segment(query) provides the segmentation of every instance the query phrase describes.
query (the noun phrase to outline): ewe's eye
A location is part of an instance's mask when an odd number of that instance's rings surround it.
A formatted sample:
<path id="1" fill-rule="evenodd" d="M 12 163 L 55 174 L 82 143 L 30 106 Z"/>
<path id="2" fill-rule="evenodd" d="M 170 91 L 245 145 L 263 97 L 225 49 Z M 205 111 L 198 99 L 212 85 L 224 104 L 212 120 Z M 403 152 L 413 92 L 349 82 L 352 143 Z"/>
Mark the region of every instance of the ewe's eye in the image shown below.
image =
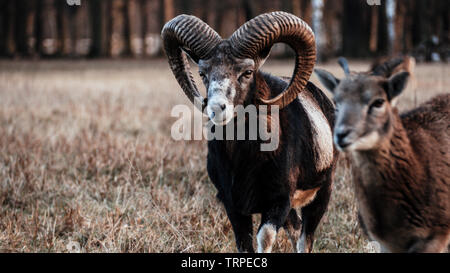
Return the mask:
<path id="1" fill-rule="evenodd" d="M 378 108 L 382 107 L 385 101 L 384 99 L 379 99 L 375 100 L 371 105 L 370 108 Z"/>

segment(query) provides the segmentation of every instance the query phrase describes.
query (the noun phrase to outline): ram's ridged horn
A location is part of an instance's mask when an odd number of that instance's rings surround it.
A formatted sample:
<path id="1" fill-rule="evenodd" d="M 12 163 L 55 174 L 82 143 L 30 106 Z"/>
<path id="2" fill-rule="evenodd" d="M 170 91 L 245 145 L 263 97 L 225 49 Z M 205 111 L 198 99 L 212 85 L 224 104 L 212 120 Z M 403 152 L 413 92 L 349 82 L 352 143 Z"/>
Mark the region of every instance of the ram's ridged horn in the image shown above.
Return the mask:
<path id="1" fill-rule="evenodd" d="M 206 102 L 199 92 L 194 82 L 188 61 L 183 49 L 187 51 L 194 60 L 204 59 L 209 57 L 212 49 L 223 39 L 210 27 L 206 23 L 194 16 L 184 15 L 180 15 L 165 24 L 161 33 L 165 51 L 168 57 L 169 64 L 178 82 L 189 99 L 195 105 L 202 111 L 206 105 Z"/>
<path id="2" fill-rule="evenodd" d="M 294 72 L 288 87 L 280 94 L 274 98 L 269 100 L 262 100 L 263 103 L 270 105 L 278 105 L 281 109 L 290 104 L 305 87 L 310 77 L 314 67 L 316 59 L 316 52 L 315 37 L 310 27 L 301 19 L 291 14 L 284 12 L 273 12 L 260 15 L 249 21 L 242 26 L 230 37 L 230 41 L 234 55 L 243 58 L 254 58 L 258 64 L 265 57 L 275 43 L 285 43 L 292 47 L 296 55 Z"/>

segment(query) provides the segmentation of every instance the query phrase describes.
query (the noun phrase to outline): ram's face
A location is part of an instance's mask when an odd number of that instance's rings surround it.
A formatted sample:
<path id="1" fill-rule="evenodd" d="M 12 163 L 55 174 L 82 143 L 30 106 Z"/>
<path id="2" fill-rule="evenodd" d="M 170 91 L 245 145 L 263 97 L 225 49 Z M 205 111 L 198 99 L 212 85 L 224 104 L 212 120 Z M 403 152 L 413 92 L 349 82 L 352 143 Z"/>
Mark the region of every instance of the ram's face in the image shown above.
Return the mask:
<path id="1" fill-rule="evenodd" d="M 234 106 L 243 104 L 254 78 L 254 74 L 256 69 L 254 60 L 250 59 L 241 59 L 233 57 L 229 49 L 228 45 L 225 43 L 219 45 L 215 50 L 210 59 L 204 60 L 199 60 L 199 73 L 206 88 L 208 101 L 207 106 L 207 115 L 215 125 L 224 125 L 231 121 L 234 115 Z"/>

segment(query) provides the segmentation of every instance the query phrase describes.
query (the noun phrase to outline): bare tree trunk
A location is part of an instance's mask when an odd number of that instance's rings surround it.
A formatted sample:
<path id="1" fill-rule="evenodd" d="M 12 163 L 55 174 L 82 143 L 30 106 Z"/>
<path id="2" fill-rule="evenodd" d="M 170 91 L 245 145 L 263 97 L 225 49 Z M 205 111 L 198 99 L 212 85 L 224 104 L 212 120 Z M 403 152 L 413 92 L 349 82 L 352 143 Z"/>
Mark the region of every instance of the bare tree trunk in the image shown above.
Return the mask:
<path id="1" fill-rule="evenodd" d="M 111 45 L 110 41 L 111 35 L 111 20 L 109 12 L 111 8 L 111 2 L 109 1 L 100 0 L 100 12 L 101 16 L 100 23 L 101 24 L 100 31 L 101 31 L 100 36 L 100 42 L 99 51 L 101 56 L 105 56 L 108 55 L 110 46 Z"/>
<path id="2" fill-rule="evenodd" d="M 310 25 L 312 25 L 312 15 L 313 11 L 312 6 L 312 1 L 310 0 L 298 0 L 301 12 L 300 17 L 302 19 Z"/>
<path id="3" fill-rule="evenodd" d="M 36 19 L 37 1 L 35 0 L 29 0 L 28 2 L 27 0 L 26 11 L 25 33 L 26 45 L 26 51 L 28 55 L 35 55 L 36 51 L 36 40 L 37 42 L 36 33 Z"/>
<path id="4" fill-rule="evenodd" d="M 341 54 L 342 48 L 342 28 L 341 24 L 343 9 L 343 0 L 333 0 L 331 1 L 324 1 L 323 16 L 324 35 L 326 40 L 322 57 L 324 61 L 331 57 Z"/>
<path id="5" fill-rule="evenodd" d="M 92 44 L 92 34 L 91 21 L 89 11 L 89 2 L 85 1 L 82 5 L 76 7 L 75 22 L 76 22 L 75 33 L 75 54 L 78 56 L 87 56 L 90 52 Z"/>
<path id="6" fill-rule="evenodd" d="M 231 0 L 227 1 L 223 1 L 219 3 L 218 21 L 220 24 L 218 27 L 218 31 L 221 36 L 225 38 L 230 36 L 240 25 L 244 23 L 246 18 L 245 11 L 243 6 L 239 0 Z"/>
<path id="7" fill-rule="evenodd" d="M 207 5 L 206 1 L 200 0 L 190 0 L 186 12 L 187 14 L 191 14 L 205 21 L 207 17 Z"/>
<path id="8" fill-rule="evenodd" d="M 53 55 L 57 53 L 58 49 L 58 39 L 57 16 L 57 11 L 55 5 L 55 0 L 43 0 L 43 5 L 41 11 L 41 37 L 42 35 L 41 44 L 41 50 L 44 55 Z"/>
<path id="9" fill-rule="evenodd" d="M 251 17 L 255 17 L 263 13 L 264 13 L 281 10 L 283 5 L 283 1 L 281 0 L 266 1 L 254 0 L 249 0 L 248 2 L 250 10 L 250 15 Z"/>
<path id="10" fill-rule="evenodd" d="M 206 14 L 205 22 L 214 29 L 216 30 L 217 29 L 218 21 L 218 13 L 219 11 L 217 9 L 218 2 L 222 0 L 209 0 L 211 1 L 207 1 L 206 8 L 207 11 Z"/>
<path id="11" fill-rule="evenodd" d="M 164 8 L 164 21 L 166 22 L 170 20 L 175 17 L 175 12 L 174 1 L 172 0 L 163 0 Z"/>
<path id="12" fill-rule="evenodd" d="M 161 7 L 160 1 L 156 0 L 146 0 L 144 5 L 145 13 L 145 54 L 148 56 L 154 56 L 159 54 L 162 44 L 160 33 L 161 27 L 161 19 L 160 15 Z M 174 15 L 166 15 L 170 17 Z"/>
<path id="13" fill-rule="evenodd" d="M 405 18 L 405 22 L 403 30 L 405 36 L 404 37 L 403 44 L 404 44 L 403 48 L 403 52 L 410 52 L 414 47 L 413 32 L 414 21 L 417 19 L 413 17 L 414 13 L 415 5 L 414 1 L 405 0 L 401 0 L 399 1 L 405 2 L 406 10 Z"/>
<path id="14" fill-rule="evenodd" d="M 395 32 L 394 49 L 393 47 L 394 54 L 398 54 L 403 52 L 404 48 L 405 34 L 404 29 L 405 31 L 405 22 L 406 14 L 407 10 L 406 1 L 401 0 L 397 0 L 396 5 L 395 17 L 394 21 L 395 27 Z"/>
<path id="15" fill-rule="evenodd" d="M 15 55 L 17 51 L 17 47 L 15 38 L 16 26 L 15 21 L 16 9 L 15 2 L 10 0 L 7 4 L 8 15 L 8 19 L 7 23 L 8 25 L 6 41 L 6 49 L 7 55 L 11 56 Z"/>
<path id="16" fill-rule="evenodd" d="M 124 53 L 125 51 L 125 4 L 123 0 L 113 0 L 112 3 L 112 13 L 111 11 L 112 17 L 111 36 L 110 55 L 113 57 L 118 57 Z"/>
<path id="17" fill-rule="evenodd" d="M 374 6 L 371 9 L 371 27 L 370 31 L 369 48 L 372 53 L 376 53 L 378 48 L 378 29 L 379 19 L 378 14 L 379 12 L 378 7 Z"/>
<path id="18" fill-rule="evenodd" d="M 301 18 L 302 14 L 301 5 L 300 0 L 291 0 L 292 12 L 295 15 L 300 18 Z"/>
<path id="19" fill-rule="evenodd" d="M 60 13 L 60 22 L 61 52 L 63 56 L 72 56 L 74 51 L 73 49 L 74 47 L 73 28 L 74 30 L 73 18 L 72 13 L 70 9 L 74 9 L 65 3 L 60 3 L 59 9 Z"/>
<path id="20" fill-rule="evenodd" d="M 6 38 L 7 34 L 6 27 L 8 25 L 7 22 L 7 4 L 5 0 L 0 0 L 0 56 L 2 56 L 6 54 Z"/>
<path id="21" fill-rule="evenodd" d="M 143 52 L 143 43 L 144 45 L 143 38 L 142 17 L 141 13 L 142 9 L 141 2 L 138 0 L 128 0 L 128 11 L 129 33 L 130 33 L 129 40 L 129 44 L 130 50 L 133 56 L 136 57 L 142 56 Z"/>
<path id="22" fill-rule="evenodd" d="M 394 52 L 394 46 L 396 33 L 395 32 L 395 21 L 396 11 L 395 9 L 397 0 L 386 0 L 386 5 L 385 9 L 387 21 L 386 23 L 387 25 L 387 34 L 388 48 L 387 46 L 388 55 L 392 55 Z"/>
<path id="23" fill-rule="evenodd" d="M 344 0 L 343 28 L 343 43 L 344 55 L 352 57 L 366 57 L 371 56 L 369 48 L 371 17 L 371 12 L 372 6 L 367 5 L 366 1 Z"/>

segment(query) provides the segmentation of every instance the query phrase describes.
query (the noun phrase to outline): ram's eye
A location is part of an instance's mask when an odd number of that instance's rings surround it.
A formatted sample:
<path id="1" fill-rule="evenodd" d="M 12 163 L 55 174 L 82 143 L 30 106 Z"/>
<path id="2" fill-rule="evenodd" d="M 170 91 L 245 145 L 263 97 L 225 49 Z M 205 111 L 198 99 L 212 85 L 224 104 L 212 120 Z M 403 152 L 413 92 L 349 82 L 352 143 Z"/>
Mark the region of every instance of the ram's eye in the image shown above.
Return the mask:
<path id="1" fill-rule="evenodd" d="M 253 73 L 253 71 L 251 70 L 246 70 L 243 75 L 248 77 L 252 75 Z"/>
<path id="2" fill-rule="evenodd" d="M 200 71 L 199 70 L 199 75 L 202 79 L 206 79 L 206 76 L 204 72 Z"/>
<path id="3" fill-rule="evenodd" d="M 252 76 L 253 72 L 252 70 L 246 70 L 241 76 L 241 78 L 244 77 L 248 79 L 249 78 Z"/>
<path id="4" fill-rule="evenodd" d="M 378 99 L 376 100 L 371 104 L 371 108 L 378 108 L 382 107 L 385 101 L 384 99 Z"/>

